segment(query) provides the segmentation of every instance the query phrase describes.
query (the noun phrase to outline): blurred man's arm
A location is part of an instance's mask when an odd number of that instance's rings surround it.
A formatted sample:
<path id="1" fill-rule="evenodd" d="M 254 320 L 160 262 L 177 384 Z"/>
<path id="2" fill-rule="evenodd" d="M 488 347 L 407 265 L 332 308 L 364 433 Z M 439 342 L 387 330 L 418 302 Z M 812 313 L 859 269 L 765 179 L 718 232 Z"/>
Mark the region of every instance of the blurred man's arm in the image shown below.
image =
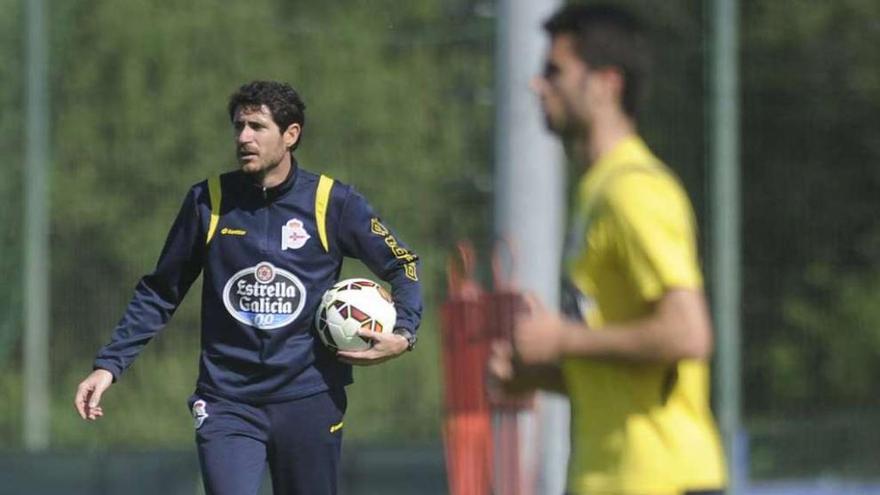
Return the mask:
<path id="1" fill-rule="evenodd" d="M 664 294 L 647 317 L 622 324 L 609 326 L 598 332 L 590 332 L 585 336 L 582 331 L 565 334 L 562 353 L 566 355 L 611 359 L 670 363 L 686 359 L 707 359 L 711 355 L 713 344 L 711 324 L 703 291 L 693 289 L 673 289 Z"/>
<path id="2" fill-rule="evenodd" d="M 553 363 L 564 357 L 580 357 L 598 359 L 644 362 L 670 363 L 685 359 L 707 359 L 712 353 L 712 330 L 704 295 L 700 289 L 674 289 L 666 292 L 646 317 L 621 324 L 616 324 L 592 331 L 582 324 L 550 311 L 534 299 L 530 299 L 530 312 L 517 321 L 514 339 L 517 354 L 524 363 L 530 365 Z"/>

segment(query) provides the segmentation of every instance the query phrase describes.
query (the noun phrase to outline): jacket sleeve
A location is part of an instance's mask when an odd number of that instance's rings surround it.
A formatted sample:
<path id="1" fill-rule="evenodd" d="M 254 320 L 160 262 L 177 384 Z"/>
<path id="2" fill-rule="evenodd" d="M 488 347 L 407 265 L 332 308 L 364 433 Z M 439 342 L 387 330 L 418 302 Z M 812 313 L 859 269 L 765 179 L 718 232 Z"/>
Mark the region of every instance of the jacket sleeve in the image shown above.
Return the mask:
<path id="1" fill-rule="evenodd" d="M 97 354 L 93 367 L 105 369 L 111 372 L 115 381 L 127 369 L 151 338 L 164 327 L 179 305 L 202 269 L 205 235 L 202 231 L 197 205 L 198 188 L 194 187 L 186 197 L 167 238 L 154 271 L 140 279 L 124 314 L 114 330 L 110 341 Z"/>
<path id="2" fill-rule="evenodd" d="M 377 276 L 391 285 L 391 293 L 397 312 L 396 328 L 403 328 L 415 334 L 420 324 L 422 309 L 421 285 L 418 276 L 419 257 L 413 252 L 386 227 L 362 195 L 352 189 L 345 199 L 339 226 L 338 241 L 344 255 L 359 259 Z"/>

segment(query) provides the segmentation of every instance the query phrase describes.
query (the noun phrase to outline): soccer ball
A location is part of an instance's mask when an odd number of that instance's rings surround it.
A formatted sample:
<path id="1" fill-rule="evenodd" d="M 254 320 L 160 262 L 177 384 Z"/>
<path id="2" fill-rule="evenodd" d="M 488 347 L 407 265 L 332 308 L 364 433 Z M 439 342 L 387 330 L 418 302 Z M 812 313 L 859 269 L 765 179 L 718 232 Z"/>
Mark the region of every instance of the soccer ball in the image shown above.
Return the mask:
<path id="1" fill-rule="evenodd" d="M 317 332 L 321 340 L 331 349 L 347 351 L 368 349 L 372 345 L 372 341 L 360 337 L 357 333 L 359 329 L 381 332 L 392 332 L 396 319 L 396 311 L 389 293 L 377 283 L 364 278 L 353 278 L 340 281 L 324 293 L 316 315 Z"/>

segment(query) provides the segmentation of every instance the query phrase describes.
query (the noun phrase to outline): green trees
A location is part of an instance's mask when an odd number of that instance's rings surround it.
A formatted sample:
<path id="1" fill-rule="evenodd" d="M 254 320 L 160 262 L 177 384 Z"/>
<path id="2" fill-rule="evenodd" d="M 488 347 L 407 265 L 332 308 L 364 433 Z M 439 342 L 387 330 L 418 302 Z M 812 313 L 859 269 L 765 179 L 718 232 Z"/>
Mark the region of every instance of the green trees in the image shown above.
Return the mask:
<path id="1" fill-rule="evenodd" d="M 0 65 L 0 107 L 5 115 L 16 116 L 20 118 L 0 118 L 0 151 L 9 165 L 4 166 L 4 180 L 0 181 L 0 206 L 0 225 L 8 226 L 0 231 L 0 273 L 15 274 L 22 263 L 21 251 L 17 249 L 21 235 L 17 228 L 8 228 L 20 224 L 22 220 L 21 209 L 12 207 L 21 203 L 21 162 L 24 158 L 22 143 L 24 132 L 24 123 L 22 117 L 25 105 L 20 97 L 24 78 L 19 76 L 22 65 L 22 37 L 18 35 L 17 21 L 21 14 L 19 2 L 2 0 L 0 6 L 7 15 L 0 19 L 0 57 L 6 62 Z M 13 284 L 0 285 L 0 365 L 5 364 L 12 354 L 19 336 L 20 321 L 19 310 L 21 303 L 20 289 Z"/>
<path id="2" fill-rule="evenodd" d="M 880 111 L 880 68 L 874 47 L 880 40 L 876 24 L 880 11 L 876 2 L 852 0 L 806 6 L 797 2 L 746 2 L 744 15 L 749 19 L 743 42 L 743 182 L 746 195 L 744 204 L 746 329 L 748 340 L 745 385 L 749 392 L 747 408 L 756 412 L 774 410 L 793 412 L 806 408 L 817 411 L 878 405 L 878 394 L 868 392 L 877 381 L 880 350 L 880 320 L 875 309 L 880 269 L 880 230 L 876 221 L 880 200 L 880 175 L 877 164 L 880 153 L 876 121 Z"/>

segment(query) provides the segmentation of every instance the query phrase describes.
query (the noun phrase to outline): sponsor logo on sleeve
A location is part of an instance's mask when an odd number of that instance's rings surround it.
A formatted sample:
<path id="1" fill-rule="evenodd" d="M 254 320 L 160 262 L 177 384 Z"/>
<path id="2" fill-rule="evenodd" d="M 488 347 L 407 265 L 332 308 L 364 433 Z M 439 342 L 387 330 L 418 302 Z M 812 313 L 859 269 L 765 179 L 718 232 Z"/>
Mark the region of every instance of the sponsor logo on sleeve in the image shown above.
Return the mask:
<path id="1" fill-rule="evenodd" d="M 419 258 L 401 245 L 400 246 L 397 240 L 381 222 L 378 218 L 371 218 L 371 232 L 376 235 L 384 238 L 384 241 L 396 258 L 404 262 L 405 275 L 412 280 L 418 281 L 417 271 L 415 261 Z"/>
<path id="2" fill-rule="evenodd" d="M 371 218 L 371 231 L 375 234 L 384 237 L 390 234 L 389 230 L 382 224 L 378 218 Z"/>
<path id="3" fill-rule="evenodd" d="M 406 277 L 414 281 L 418 281 L 418 276 L 415 262 L 411 262 L 404 265 Z"/>
<path id="4" fill-rule="evenodd" d="M 247 325 L 264 330 L 276 329 L 292 323 L 301 313 L 305 303 L 306 291 L 300 279 L 293 274 L 264 261 L 252 267 L 243 269 L 231 277 L 224 287 L 223 298 L 226 309 L 235 319 Z"/>

